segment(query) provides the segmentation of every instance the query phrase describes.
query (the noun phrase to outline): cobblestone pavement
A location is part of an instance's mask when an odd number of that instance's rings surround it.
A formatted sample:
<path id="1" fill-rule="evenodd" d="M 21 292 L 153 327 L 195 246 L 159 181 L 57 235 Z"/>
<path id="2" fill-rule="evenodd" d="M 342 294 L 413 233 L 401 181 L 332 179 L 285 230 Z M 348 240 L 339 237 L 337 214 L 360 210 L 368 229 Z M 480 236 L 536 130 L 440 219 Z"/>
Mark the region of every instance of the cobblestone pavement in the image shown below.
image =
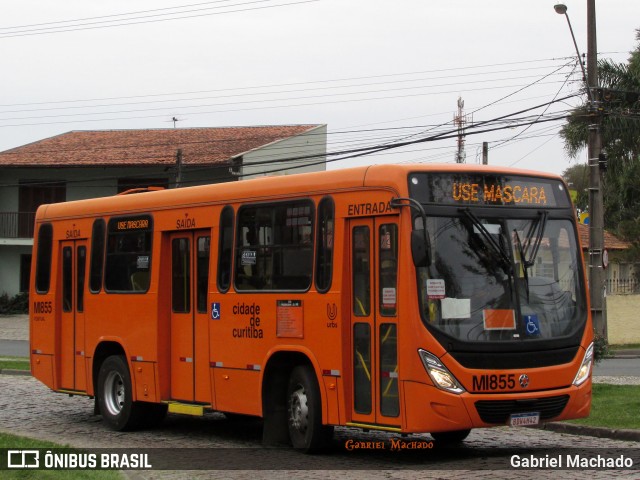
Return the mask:
<path id="1" fill-rule="evenodd" d="M 556 433 L 544 430 L 499 428 L 474 430 L 465 442 L 465 447 L 446 458 L 429 457 L 428 465 L 420 452 L 411 452 L 407 455 L 395 455 L 388 451 L 389 441 L 400 438 L 392 435 L 342 428 L 336 429 L 335 440 L 337 451 L 329 455 L 307 456 L 291 450 L 265 450 L 261 448 L 261 427 L 257 419 L 228 420 L 221 414 L 209 414 L 202 418 L 170 415 L 161 426 L 152 430 L 126 433 L 109 431 L 103 424 L 100 416 L 93 415 L 93 401 L 87 398 L 56 394 L 31 377 L 0 375 L 0 431 L 85 448 L 128 448 L 133 449 L 166 448 L 168 452 L 187 452 L 189 448 L 208 449 L 207 454 L 234 458 L 233 449 L 243 452 L 253 470 L 185 471 L 126 471 L 125 475 L 134 480 L 210 478 L 278 478 L 284 475 L 283 466 L 305 465 L 303 469 L 293 467 L 285 474 L 299 478 L 373 478 L 377 479 L 456 478 L 464 475 L 482 478 L 581 478 L 587 475 L 593 479 L 618 478 L 640 478 L 640 470 L 601 470 L 588 472 L 575 470 L 519 470 L 511 468 L 509 461 L 511 455 L 516 454 L 523 456 L 532 451 L 553 455 L 571 448 L 592 452 L 634 452 L 636 467 L 639 461 L 640 443 Z M 23 340 L 28 339 L 28 320 L 26 316 L 2 316 L 0 320 L 0 339 Z M 348 440 L 359 442 L 384 442 L 388 449 L 355 454 L 343 448 Z M 596 377 L 593 382 L 640 384 L 640 377 Z M 406 440 L 431 440 L 428 435 L 410 436 Z M 488 469 L 497 464 L 497 469 Z"/>
<path id="2" fill-rule="evenodd" d="M 151 430 L 125 433 L 107 430 L 99 416 L 93 415 L 93 400 L 54 393 L 31 377 L 0 375 L 0 431 L 48 440 L 77 447 L 116 449 L 168 448 L 167 452 L 191 448 L 206 448 L 209 455 L 229 455 L 236 448 L 248 456 L 245 464 L 261 470 L 231 470 L 217 471 L 216 478 L 275 478 L 283 476 L 282 465 L 301 465 L 303 469 L 293 468 L 286 474 L 304 478 L 370 478 L 383 479 L 406 478 L 453 478 L 473 474 L 474 478 L 527 478 L 576 478 L 583 477 L 587 472 L 575 470 L 518 470 L 511 468 L 509 461 L 512 454 L 527 455 L 533 450 L 555 456 L 571 447 L 582 452 L 620 454 L 630 451 L 634 455 L 636 470 L 599 470 L 588 473 L 592 479 L 639 478 L 640 443 L 562 434 L 536 429 L 506 427 L 474 430 L 460 450 L 443 458 L 430 456 L 428 463 L 421 451 L 402 452 L 408 455 L 393 454 L 389 449 L 355 454 L 346 450 L 344 446 L 348 440 L 389 442 L 398 436 L 341 428 L 337 429 L 335 437 L 336 452 L 326 455 L 307 456 L 288 449 L 266 450 L 261 448 L 261 427 L 257 419 L 228 420 L 221 414 L 208 414 L 201 418 L 170 415 L 161 426 Z M 153 470 L 126 472 L 130 478 L 144 480 L 166 479 L 211 478 L 210 471 L 176 471 Z M 428 436 L 410 436 L 406 440 L 431 440 Z M 499 470 L 485 469 L 497 462 Z"/>

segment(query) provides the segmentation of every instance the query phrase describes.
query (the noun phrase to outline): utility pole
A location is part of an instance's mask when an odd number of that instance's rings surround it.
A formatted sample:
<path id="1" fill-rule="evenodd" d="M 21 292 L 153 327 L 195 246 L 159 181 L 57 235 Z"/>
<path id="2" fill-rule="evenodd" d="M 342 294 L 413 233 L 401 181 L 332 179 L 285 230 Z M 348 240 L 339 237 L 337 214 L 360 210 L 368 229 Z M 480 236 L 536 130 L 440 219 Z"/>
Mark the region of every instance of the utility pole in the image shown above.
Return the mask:
<path id="1" fill-rule="evenodd" d="M 488 165 L 488 142 L 483 142 L 482 147 L 482 165 Z"/>
<path id="2" fill-rule="evenodd" d="M 589 111 L 591 122 L 589 126 L 588 149 L 589 184 L 589 214 L 590 218 L 589 229 L 589 275 L 591 310 L 592 319 L 595 332 L 607 340 L 608 336 L 606 316 L 604 270 L 603 260 L 604 254 L 604 217 L 602 183 L 600 168 L 601 140 L 601 111 L 596 94 L 598 83 L 596 19 L 595 0 L 587 0 L 587 80 L 590 93 Z"/>
<path id="3" fill-rule="evenodd" d="M 603 196 L 601 185 L 600 156 L 602 147 L 601 130 L 602 112 L 598 90 L 597 46 L 595 0 L 587 0 L 587 70 L 585 71 L 567 12 L 567 7 L 563 4 L 554 5 L 554 9 L 558 14 L 565 15 L 572 37 L 580 65 L 587 82 L 588 108 L 589 119 L 587 152 L 588 156 L 589 182 L 589 239 L 588 262 L 591 314 L 594 331 L 607 341 L 608 337 L 605 300 L 604 263 L 604 219 Z"/>
<path id="4" fill-rule="evenodd" d="M 176 153 L 176 174 L 175 187 L 173 188 L 180 188 L 182 179 L 182 149 L 178 149 Z"/>

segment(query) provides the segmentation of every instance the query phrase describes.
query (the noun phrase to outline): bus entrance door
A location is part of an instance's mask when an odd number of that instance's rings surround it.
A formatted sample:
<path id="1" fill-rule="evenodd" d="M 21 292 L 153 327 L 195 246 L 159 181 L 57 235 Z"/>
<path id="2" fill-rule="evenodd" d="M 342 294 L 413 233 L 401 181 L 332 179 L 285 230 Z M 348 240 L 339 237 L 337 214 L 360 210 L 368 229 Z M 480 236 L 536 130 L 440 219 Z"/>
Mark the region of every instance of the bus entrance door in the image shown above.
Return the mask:
<path id="1" fill-rule="evenodd" d="M 209 352 L 207 300 L 210 248 L 210 231 L 200 230 L 170 234 L 171 252 L 171 302 L 172 306 L 171 323 L 171 397 L 175 400 L 209 403 L 211 399 L 209 384 Z"/>
<path id="2" fill-rule="evenodd" d="M 84 297 L 86 270 L 87 244 L 86 240 L 71 240 L 60 242 L 61 254 L 60 272 L 59 277 L 62 287 L 59 291 L 60 300 L 57 304 L 61 306 L 59 348 L 60 356 L 59 369 L 60 389 L 86 391 L 85 353 L 84 348 Z"/>
<path id="3" fill-rule="evenodd" d="M 353 378 L 352 419 L 353 423 L 373 424 L 395 428 L 400 426 L 399 405 L 397 339 L 398 331 L 397 280 L 398 228 L 397 217 L 386 217 L 352 220 L 350 224 L 351 240 L 351 318 Z"/>

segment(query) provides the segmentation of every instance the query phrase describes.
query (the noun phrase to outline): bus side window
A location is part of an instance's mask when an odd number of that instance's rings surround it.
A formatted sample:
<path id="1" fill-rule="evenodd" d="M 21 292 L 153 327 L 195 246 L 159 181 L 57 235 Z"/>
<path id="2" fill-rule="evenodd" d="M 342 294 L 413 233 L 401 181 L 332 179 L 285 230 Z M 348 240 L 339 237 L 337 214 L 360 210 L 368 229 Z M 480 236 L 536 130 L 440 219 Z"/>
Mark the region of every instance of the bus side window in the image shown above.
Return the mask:
<path id="1" fill-rule="evenodd" d="M 369 244 L 370 238 L 369 227 L 365 226 L 360 226 L 353 229 L 353 243 L 352 247 L 353 255 L 353 264 L 352 268 L 353 272 L 353 311 L 356 316 L 369 316 L 370 312 L 370 299 L 371 295 L 370 288 L 370 248 Z"/>
<path id="2" fill-rule="evenodd" d="M 398 233 L 396 224 L 384 224 L 379 227 L 379 238 L 380 242 L 379 255 L 379 307 L 381 315 L 386 316 L 396 316 L 397 294 L 397 258 L 398 244 L 397 239 Z"/>
<path id="3" fill-rule="evenodd" d="M 321 293 L 327 292 L 331 286 L 332 278 L 333 250 L 334 226 L 334 203 L 332 197 L 325 197 L 320 201 L 318 209 L 318 221 L 316 251 L 316 273 L 315 278 L 317 290 Z"/>
<path id="4" fill-rule="evenodd" d="M 231 280 L 232 261 L 234 220 L 234 212 L 232 206 L 225 206 L 221 212 L 219 237 L 218 258 L 218 278 L 217 276 L 218 290 L 222 293 L 227 292 L 230 286 Z"/>
<path id="5" fill-rule="evenodd" d="M 64 247 L 62 254 L 62 290 L 63 308 L 63 312 L 72 312 L 72 288 L 73 284 L 72 267 L 73 258 L 72 257 L 72 247 Z"/>
<path id="6" fill-rule="evenodd" d="M 148 290 L 150 281 L 150 271 L 152 251 L 152 218 L 148 215 L 142 216 L 109 219 L 108 229 L 105 268 L 105 291 L 110 292 L 131 292 L 144 293 Z"/>
<path id="7" fill-rule="evenodd" d="M 104 255 L 105 241 L 106 225 L 104 219 L 98 219 L 94 221 L 92 229 L 92 240 L 90 266 L 90 291 L 93 293 L 98 293 L 102 287 L 102 280 L 104 265 Z"/>
<path id="8" fill-rule="evenodd" d="M 43 224 L 40 228 L 38 234 L 38 246 L 36 264 L 36 282 L 35 284 L 37 293 L 42 294 L 48 293 L 50 286 L 51 262 L 52 257 L 53 235 L 53 228 L 51 224 Z"/>
<path id="9" fill-rule="evenodd" d="M 234 280 L 236 290 L 243 291 L 269 290 L 276 291 L 305 291 L 311 286 L 313 265 L 314 217 L 314 204 L 309 200 L 299 200 L 288 202 L 244 206 L 239 209 L 237 222 L 235 275 Z"/>

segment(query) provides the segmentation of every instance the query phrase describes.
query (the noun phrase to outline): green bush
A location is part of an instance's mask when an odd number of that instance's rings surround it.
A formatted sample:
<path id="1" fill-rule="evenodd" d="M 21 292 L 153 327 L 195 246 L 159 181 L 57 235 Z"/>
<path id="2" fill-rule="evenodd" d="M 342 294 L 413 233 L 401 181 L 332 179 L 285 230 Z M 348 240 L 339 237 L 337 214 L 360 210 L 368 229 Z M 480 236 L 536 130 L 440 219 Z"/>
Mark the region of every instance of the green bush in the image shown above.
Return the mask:
<path id="1" fill-rule="evenodd" d="M 598 364 L 601 360 L 612 357 L 612 353 L 606 340 L 604 337 L 596 333 L 594 336 L 594 363 Z"/>
<path id="2" fill-rule="evenodd" d="M 20 293 L 15 296 L 10 298 L 6 293 L 0 295 L 0 314 L 28 314 L 29 302 L 28 293 Z"/>

